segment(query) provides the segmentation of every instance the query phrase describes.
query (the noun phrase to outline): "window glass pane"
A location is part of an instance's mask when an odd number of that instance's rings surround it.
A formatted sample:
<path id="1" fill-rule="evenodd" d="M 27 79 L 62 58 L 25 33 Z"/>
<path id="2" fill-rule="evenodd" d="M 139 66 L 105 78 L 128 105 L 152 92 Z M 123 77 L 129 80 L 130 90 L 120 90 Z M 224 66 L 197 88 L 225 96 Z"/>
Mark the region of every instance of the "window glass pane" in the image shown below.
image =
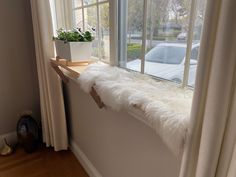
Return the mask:
<path id="1" fill-rule="evenodd" d="M 195 47 L 193 47 L 191 54 L 191 60 L 198 60 L 199 46 Z"/>
<path id="2" fill-rule="evenodd" d="M 109 3 L 106 3 L 99 5 L 100 25 L 100 35 L 101 41 L 100 45 L 101 49 L 100 50 L 100 54 L 101 58 L 107 61 L 109 61 L 110 55 L 110 50 L 109 33 Z"/>
<path id="3" fill-rule="evenodd" d="M 97 21 L 98 23 L 97 12 L 97 6 L 91 6 L 93 7 L 84 8 L 84 14 L 85 26 L 85 30 L 93 31 L 92 30 L 92 28 L 94 28 L 96 32 L 94 33 L 95 39 L 93 42 L 93 50 L 92 55 L 95 57 L 99 57 L 98 53 L 99 51 L 99 42 L 97 26 L 98 26 Z"/>
<path id="4" fill-rule="evenodd" d="M 77 28 L 79 28 L 83 29 L 83 22 L 82 13 L 82 9 L 78 9 L 74 11 L 74 24 L 75 22 L 74 26 Z"/>
<path id="5" fill-rule="evenodd" d="M 73 7 L 75 8 L 83 6 L 82 5 L 82 0 L 73 0 Z"/>
<path id="6" fill-rule="evenodd" d="M 189 24 L 191 5 L 191 0 L 148 0 L 147 9 L 146 45 L 145 62 L 145 73 L 154 76 L 164 79 L 181 83 L 183 81 L 183 77 L 185 66 L 185 61 L 187 46 L 187 36 L 189 28 Z M 128 68 L 137 71 L 141 70 L 141 58 L 143 23 L 143 11 L 144 1 L 128 0 L 126 8 L 120 0 L 119 9 L 119 52 L 120 66 Z M 191 56 L 189 78 L 189 85 L 194 86 L 199 50 L 201 33 L 203 24 L 203 20 L 206 0 L 197 0 L 197 13 L 195 21 L 194 33 L 193 38 Z M 127 36 L 125 40 L 127 45 L 124 48 L 123 36 Z"/>
<path id="7" fill-rule="evenodd" d="M 123 52 L 126 54 L 122 56 L 120 54 L 120 66 L 122 67 L 126 67 L 129 69 L 141 72 L 141 64 L 140 66 L 141 60 L 140 61 L 141 55 L 142 47 L 143 17 L 143 11 L 144 1 L 142 0 L 136 1 L 138 0 L 129 0 L 127 1 L 121 1 L 125 4 L 120 5 L 122 6 L 119 12 L 122 19 L 120 21 L 120 30 L 124 32 L 124 34 L 120 34 L 120 40 L 121 42 L 120 47 L 123 48 Z"/>
<path id="8" fill-rule="evenodd" d="M 96 0 L 83 0 L 84 4 L 84 5 L 88 5 L 96 3 Z"/>
<path id="9" fill-rule="evenodd" d="M 97 6 L 91 6 L 93 7 L 84 8 L 84 12 L 85 28 L 87 30 L 89 30 L 93 28 L 97 29 L 97 24 L 98 20 L 97 15 Z"/>
<path id="10" fill-rule="evenodd" d="M 194 30 L 193 43 L 191 57 L 190 62 L 189 77 L 188 81 L 188 85 L 194 87 L 195 85 L 196 73 L 197 65 L 197 61 L 199 56 L 199 52 L 200 40 L 202 31 L 204 15 L 206 3 L 206 0 L 198 0 L 197 5 L 197 9 Z"/>
<path id="11" fill-rule="evenodd" d="M 190 9 L 191 5 L 191 0 L 170 0 L 166 1 L 162 0 L 149 0 L 148 3 L 147 29 L 147 34 L 145 64 L 145 73 L 151 75 L 164 79 L 171 80 L 177 82 L 182 82 L 184 69 L 184 65 L 187 45 L 186 42 L 188 29 Z"/>

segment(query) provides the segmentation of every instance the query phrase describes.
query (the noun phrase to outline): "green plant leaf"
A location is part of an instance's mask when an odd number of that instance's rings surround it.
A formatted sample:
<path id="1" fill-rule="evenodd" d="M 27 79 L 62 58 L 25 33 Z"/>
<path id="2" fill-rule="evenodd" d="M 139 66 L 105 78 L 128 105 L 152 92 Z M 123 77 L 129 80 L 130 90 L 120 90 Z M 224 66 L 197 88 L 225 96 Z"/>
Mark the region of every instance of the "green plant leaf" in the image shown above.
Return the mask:
<path id="1" fill-rule="evenodd" d="M 57 30 L 57 37 L 53 37 L 53 39 L 64 40 L 62 41 L 69 42 L 90 42 L 94 40 L 94 38 L 91 32 L 89 31 L 85 31 L 84 33 L 80 30 L 82 29 L 77 29 L 69 30 L 67 31 L 61 28 Z"/>

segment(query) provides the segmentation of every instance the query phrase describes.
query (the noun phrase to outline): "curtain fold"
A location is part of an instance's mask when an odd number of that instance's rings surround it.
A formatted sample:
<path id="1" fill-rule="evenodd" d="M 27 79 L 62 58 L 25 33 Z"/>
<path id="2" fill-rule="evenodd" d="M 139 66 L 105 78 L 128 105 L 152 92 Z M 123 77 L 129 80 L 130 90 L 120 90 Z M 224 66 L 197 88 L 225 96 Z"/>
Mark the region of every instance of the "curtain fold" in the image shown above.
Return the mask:
<path id="1" fill-rule="evenodd" d="M 66 150 L 68 146 L 67 128 L 65 112 L 63 96 L 61 81 L 57 75 L 50 66 L 50 58 L 54 56 L 54 48 L 52 39 L 53 33 L 52 21 L 50 9 L 50 5 L 49 0 L 31 0 L 31 5 L 32 17 L 34 34 L 36 57 L 37 67 L 39 83 L 40 91 L 40 96 L 41 114 L 43 134 L 43 140 L 47 146 L 53 146 L 56 151 L 62 150 Z"/>
<path id="2" fill-rule="evenodd" d="M 231 157 L 232 157 L 231 161 L 230 162 L 229 169 L 227 175 L 227 177 L 235 177 L 236 175 L 236 167 L 235 169 L 236 165 L 236 145 L 235 143 L 233 153 Z"/>
<path id="3" fill-rule="evenodd" d="M 236 67 L 236 32 L 236 25 L 235 21 L 236 15 L 236 0 L 208 0 L 207 5 L 200 52 L 195 90 L 191 116 L 192 122 L 187 144 L 187 149 L 184 154 L 180 176 L 183 177 L 226 177 L 232 173 L 229 169 L 236 160 L 231 158 L 234 153 L 234 149 L 236 134 L 235 126 L 236 124 L 236 101 L 235 97 Z"/>

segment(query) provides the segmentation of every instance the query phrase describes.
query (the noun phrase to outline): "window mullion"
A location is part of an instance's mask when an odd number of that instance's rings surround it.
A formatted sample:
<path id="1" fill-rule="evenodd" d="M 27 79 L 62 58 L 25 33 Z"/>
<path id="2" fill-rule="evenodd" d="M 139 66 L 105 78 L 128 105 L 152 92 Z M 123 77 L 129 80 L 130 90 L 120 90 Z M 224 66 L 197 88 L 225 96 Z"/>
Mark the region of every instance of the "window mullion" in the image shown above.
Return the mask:
<path id="1" fill-rule="evenodd" d="M 84 5 L 82 6 L 85 8 L 96 6 L 98 4 L 99 5 L 104 4 L 108 2 L 109 3 L 108 1 L 103 1 L 101 2 L 97 2 L 92 4 Z M 80 9 L 82 7 L 75 7 L 77 8 L 73 8 L 76 9 Z"/>
<path id="2" fill-rule="evenodd" d="M 119 46 L 118 35 L 119 31 L 118 30 L 119 27 L 118 22 L 118 0 L 114 0 L 109 2 L 109 13 L 110 19 L 109 17 L 110 40 L 110 65 L 114 66 L 118 66 L 118 44 Z"/>
<path id="3" fill-rule="evenodd" d="M 99 7 L 98 0 L 96 0 L 97 4 L 96 3 L 97 11 L 97 24 L 98 38 L 98 48 L 99 48 L 98 52 L 98 56 L 100 60 L 102 59 L 101 52 L 101 34 L 100 23 L 101 19 L 100 21 L 100 16 Z"/>
<path id="4" fill-rule="evenodd" d="M 189 24 L 189 28 L 187 38 L 187 45 L 185 61 L 184 70 L 183 80 L 182 87 L 186 87 L 188 83 L 189 76 L 190 64 L 191 55 L 192 45 L 194 29 L 196 14 L 197 0 L 192 0 L 191 5 L 190 15 Z"/>
<path id="5" fill-rule="evenodd" d="M 83 31 L 85 31 L 85 21 L 84 8 L 84 0 L 81 0 L 82 6 L 82 19 L 83 27 Z"/>
<path id="6" fill-rule="evenodd" d="M 148 5 L 147 7 L 148 0 L 144 0 L 143 13 L 143 28 L 142 41 L 141 62 L 141 73 L 144 73 L 145 71 L 145 60 L 146 46 L 147 30 L 147 11 Z"/>
<path id="7" fill-rule="evenodd" d="M 119 27 L 118 34 L 118 57 L 119 61 L 118 62 L 119 66 L 124 67 L 126 67 L 127 61 L 127 28 L 128 18 L 126 18 L 128 15 L 128 1 L 122 1 L 118 0 L 118 29 Z"/>

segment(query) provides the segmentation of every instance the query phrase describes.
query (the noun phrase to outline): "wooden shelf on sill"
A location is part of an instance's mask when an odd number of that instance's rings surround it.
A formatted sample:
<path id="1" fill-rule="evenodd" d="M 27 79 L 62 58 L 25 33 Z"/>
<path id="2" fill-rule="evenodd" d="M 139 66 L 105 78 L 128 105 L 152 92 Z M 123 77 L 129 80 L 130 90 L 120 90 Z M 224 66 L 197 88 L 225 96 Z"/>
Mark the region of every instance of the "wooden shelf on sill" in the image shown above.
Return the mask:
<path id="1" fill-rule="evenodd" d="M 87 67 L 89 64 L 94 63 L 90 61 L 80 62 L 69 62 L 64 59 L 55 58 L 51 58 L 50 62 L 52 67 L 60 77 L 64 83 L 68 83 L 69 82 L 69 78 L 66 76 L 67 75 L 72 78 L 77 79 L 80 75 Z M 96 103 L 99 108 L 101 109 L 105 106 L 101 99 L 97 93 L 94 87 L 92 87 L 90 94 Z M 66 73 L 66 75 L 64 74 Z"/>
<path id="2" fill-rule="evenodd" d="M 80 73 L 84 71 L 87 67 L 89 64 L 93 63 L 93 61 L 75 62 L 71 62 L 64 59 L 52 58 L 51 59 L 51 65 L 59 75 L 62 79 L 64 81 L 65 81 L 64 78 L 61 77 L 61 75 L 65 73 L 71 77 L 75 79 L 77 79 L 80 75 Z M 60 70 L 62 73 L 59 74 Z"/>

